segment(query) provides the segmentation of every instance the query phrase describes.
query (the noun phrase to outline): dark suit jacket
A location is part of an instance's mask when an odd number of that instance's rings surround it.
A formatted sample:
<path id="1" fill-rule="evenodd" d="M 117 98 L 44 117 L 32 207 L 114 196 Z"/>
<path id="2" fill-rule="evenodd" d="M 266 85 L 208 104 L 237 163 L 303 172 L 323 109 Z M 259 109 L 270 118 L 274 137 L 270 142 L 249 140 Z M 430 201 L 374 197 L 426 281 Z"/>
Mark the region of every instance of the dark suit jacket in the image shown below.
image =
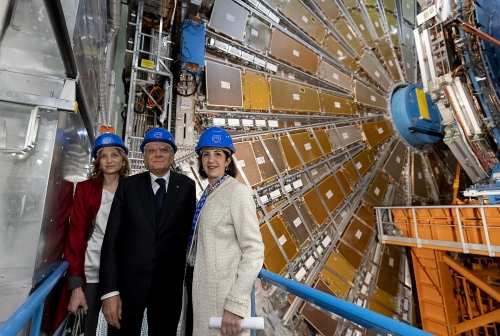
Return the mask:
<path id="1" fill-rule="evenodd" d="M 118 187 L 112 204 L 102 247 L 99 281 L 101 296 L 114 291 L 119 291 L 123 304 L 123 313 L 132 314 L 141 313 L 145 307 L 153 278 L 163 279 L 161 288 L 155 290 L 159 296 L 172 295 L 182 297 L 183 280 L 186 254 L 186 248 L 196 204 L 194 181 L 188 177 L 171 171 L 160 226 L 155 223 L 154 196 L 151 184 L 150 173 L 146 172 L 129 177 L 121 181 Z"/>

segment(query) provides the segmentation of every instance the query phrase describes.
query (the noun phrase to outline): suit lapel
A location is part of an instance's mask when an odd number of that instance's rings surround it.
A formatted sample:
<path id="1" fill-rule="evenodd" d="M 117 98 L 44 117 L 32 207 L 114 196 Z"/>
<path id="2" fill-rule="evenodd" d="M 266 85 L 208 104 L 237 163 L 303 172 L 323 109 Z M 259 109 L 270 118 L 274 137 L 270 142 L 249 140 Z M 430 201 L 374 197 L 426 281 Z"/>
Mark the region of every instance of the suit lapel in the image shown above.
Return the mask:
<path id="1" fill-rule="evenodd" d="M 137 184 L 138 193 L 140 197 L 141 201 L 149 219 L 149 221 L 154 230 L 157 231 L 155 220 L 154 200 L 152 187 L 151 185 L 150 172 L 144 172 L 141 177 Z"/>
<path id="2" fill-rule="evenodd" d="M 178 174 L 172 171 L 171 171 L 168 185 L 167 190 L 166 197 L 162 212 L 162 215 L 159 228 L 163 226 L 171 210 L 175 205 L 178 193 L 181 187 Z"/>

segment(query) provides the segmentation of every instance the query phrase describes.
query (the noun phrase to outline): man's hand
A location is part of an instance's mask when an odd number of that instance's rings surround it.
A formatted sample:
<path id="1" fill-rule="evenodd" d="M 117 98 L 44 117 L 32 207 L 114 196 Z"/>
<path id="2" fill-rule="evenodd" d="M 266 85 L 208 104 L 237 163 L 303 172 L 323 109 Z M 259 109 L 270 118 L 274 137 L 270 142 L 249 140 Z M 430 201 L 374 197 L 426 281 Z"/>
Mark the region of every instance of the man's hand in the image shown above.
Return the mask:
<path id="1" fill-rule="evenodd" d="M 112 326 L 120 330 L 120 321 L 122 317 L 122 303 L 121 299 L 119 295 L 116 295 L 109 298 L 104 299 L 102 302 L 102 311 L 104 315 L 107 322 Z"/>
<path id="2" fill-rule="evenodd" d="M 236 335 L 242 331 L 241 326 L 241 317 L 230 312 L 226 310 L 225 309 L 222 317 L 221 332 L 224 335 Z"/>
<path id="3" fill-rule="evenodd" d="M 80 306 L 84 307 L 83 308 L 84 313 L 87 314 L 88 309 L 88 305 L 87 305 L 84 293 L 81 287 L 80 287 L 73 289 L 71 295 L 69 303 L 67 308 L 69 312 L 75 315 L 76 315 L 77 311 Z"/>

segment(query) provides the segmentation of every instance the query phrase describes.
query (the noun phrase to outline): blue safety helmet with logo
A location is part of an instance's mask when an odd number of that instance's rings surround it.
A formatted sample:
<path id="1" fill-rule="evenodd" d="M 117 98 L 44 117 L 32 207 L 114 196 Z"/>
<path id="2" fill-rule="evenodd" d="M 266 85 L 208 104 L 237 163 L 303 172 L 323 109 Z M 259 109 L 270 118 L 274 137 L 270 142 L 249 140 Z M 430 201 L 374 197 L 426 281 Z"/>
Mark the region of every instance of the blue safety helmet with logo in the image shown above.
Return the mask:
<path id="1" fill-rule="evenodd" d="M 203 132 L 195 149 L 196 153 L 199 155 L 202 148 L 208 147 L 227 148 L 233 155 L 236 151 L 233 145 L 232 139 L 228 132 L 222 128 L 216 127 L 211 127 Z"/>
<path id="2" fill-rule="evenodd" d="M 126 155 L 128 155 L 128 149 L 125 145 L 123 141 L 118 135 L 111 133 L 105 133 L 98 136 L 94 143 L 94 146 L 91 153 L 93 159 L 97 159 L 97 152 L 101 149 L 107 147 L 117 147 L 122 148 L 125 152 Z"/>
<path id="3" fill-rule="evenodd" d="M 177 151 L 177 147 L 174 141 L 174 139 L 170 132 L 163 128 L 154 128 L 150 130 L 145 134 L 144 139 L 140 146 L 140 149 L 143 154 L 144 152 L 145 145 L 151 142 L 163 142 L 168 144 L 171 145 L 175 154 Z"/>

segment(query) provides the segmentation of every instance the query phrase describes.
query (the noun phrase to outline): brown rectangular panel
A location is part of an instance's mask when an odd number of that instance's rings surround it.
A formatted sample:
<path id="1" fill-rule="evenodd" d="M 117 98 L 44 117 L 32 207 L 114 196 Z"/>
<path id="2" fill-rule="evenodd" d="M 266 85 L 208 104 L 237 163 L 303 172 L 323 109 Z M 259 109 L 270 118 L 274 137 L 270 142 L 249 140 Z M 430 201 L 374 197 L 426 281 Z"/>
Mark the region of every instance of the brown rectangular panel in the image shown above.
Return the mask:
<path id="1" fill-rule="evenodd" d="M 397 18 L 396 15 L 386 11 L 385 16 L 386 14 L 386 19 L 389 30 L 390 37 L 394 46 L 398 47 L 400 46 L 399 35 L 399 26 L 397 22 Z"/>
<path id="2" fill-rule="evenodd" d="M 382 203 L 386 191 L 388 186 L 389 181 L 387 176 L 384 172 L 380 171 L 379 171 L 377 175 L 373 181 L 367 193 L 380 203 Z"/>
<path id="3" fill-rule="evenodd" d="M 363 123 L 362 126 L 364 132 L 367 139 L 368 144 L 373 148 L 375 147 L 389 137 L 393 132 L 393 128 L 391 122 L 387 120 L 376 121 L 367 123 Z"/>
<path id="4" fill-rule="evenodd" d="M 383 3 L 385 8 L 393 12 L 397 11 L 396 10 L 396 4 L 395 0 L 384 0 Z"/>
<path id="5" fill-rule="evenodd" d="M 310 36 L 318 42 L 321 43 L 325 36 L 326 29 L 320 21 L 303 5 L 297 0 L 285 0 L 280 10 L 281 12 L 299 27 L 303 30 Z"/>
<path id="6" fill-rule="evenodd" d="M 395 182 L 399 184 L 402 172 L 405 162 L 406 158 L 406 154 L 407 148 L 403 141 L 399 140 L 398 142 L 392 151 L 389 157 L 384 166 L 384 170 L 386 171 Z"/>
<path id="7" fill-rule="evenodd" d="M 259 141 L 251 142 L 257 164 L 263 181 L 269 180 L 273 178 L 277 175 L 276 171 L 265 150 L 261 142 Z"/>
<path id="8" fill-rule="evenodd" d="M 377 47 L 385 62 L 387 67 L 388 67 L 393 78 L 397 81 L 401 80 L 400 74 L 398 70 L 397 65 L 398 60 L 394 57 L 392 50 L 392 48 L 389 42 L 381 41 L 379 41 Z"/>
<path id="9" fill-rule="evenodd" d="M 381 203 L 371 197 L 370 195 L 366 194 L 363 200 L 364 205 L 368 208 L 373 210 L 374 207 L 377 207 L 382 205 Z"/>
<path id="10" fill-rule="evenodd" d="M 270 106 L 269 83 L 267 79 L 263 76 L 248 72 L 242 74 L 242 89 L 244 97 L 244 108 L 252 110 L 262 110 L 267 111 Z"/>
<path id="11" fill-rule="evenodd" d="M 314 286 L 312 287 L 314 288 L 325 293 L 329 295 L 336 296 L 335 294 L 329 287 L 322 279 L 318 279 Z"/>
<path id="12" fill-rule="evenodd" d="M 365 205 L 361 205 L 357 211 L 356 214 L 357 218 L 358 217 L 368 225 L 370 226 L 375 227 L 375 218 L 374 211 L 368 209 Z"/>
<path id="13" fill-rule="evenodd" d="M 355 114 L 357 109 L 352 99 L 348 99 L 339 97 L 331 94 L 325 93 L 320 93 L 320 97 L 321 107 L 322 111 L 328 114 L 334 114 L 334 115 L 338 114 L 343 115 L 351 115 Z"/>
<path id="14" fill-rule="evenodd" d="M 340 188 L 333 175 L 330 175 L 317 185 L 317 189 L 320 193 L 322 197 L 330 212 L 334 212 L 345 198 Z"/>
<path id="15" fill-rule="evenodd" d="M 317 224 L 321 226 L 326 222 L 328 218 L 328 214 L 320 199 L 316 189 L 313 188 L 305 193 L 303 197 L 304 202 L 308 209 L 310 214 L 311 214 Z"/>
<path id="16" fill-rule="evenodd" d="M 390 245 L 384 245 L 381 266 L 379 271 L 376 285 L 380 289 L 392 296 L 397 296 L 398 288 L 399 277 L 401 257 L 401 251 L 399 247 Z"/>
<path id="17" fill-rule="evenodd" d="M 344 64 L 348 68 L 353 71 L 357 71 L 359 69 L 359 65 L 355 60 L 339 43 L 333 36 L 329 35 L 325 39 L 323 43 L 323 48 L 333 57 Z"/>
<path id="18" fill-rule="evenodd" d="M 423 169 L 423 165 L 421 156 L 417 153 L 412 153 L 412 193 L 415 195 L 427 198 L 428 196 L 427 188 Z"/>
<path id="19" fill-rule="evenodd" d="M 309 163 L 315 161 L 323 156 L 319 147 L 311 132 L 301 132 L 292 134 L 291 133 L 291 137 L 296 147 L 302 158 L 305 163 Z M 284 135 L 280 137 L 282 147 L 288 164 L 290 169 L 295 169 L 301 166 L 301 162 L 294 149 L 287 135 Z"/>
<path id="20" fill-rule="evenodd" d="M 282 273 L 287 265 L 286 260 L 280 250 L 275 239 L 273 237 L 267 224 L 263 224 L 260 229 L 265 247 L 264 256 L 264 266 L 270 271 L 278 274 Z M 295 244 L 280 218 L 275 215 L 269 222 L 282 247 L 290 261 L 294 260 L 297 254 L 297 248 Z"/>
<path id="21" fill-rule="evenodd" d="M 356 171 L 357 169 L 362 177 L 368 171 L 375 161 L 373 155 L 369 149 L 365 149 L 354 157 L 352 161 L 348 161 L 344 166 L 345 172 L 346 170 L 346 174 L 350 179 L 351 183 L 354 184 L 359 180 L 359 176 Z"/>
<path id="22" fill-rule="evenodd" d="M 339 184 L 342 188 L 346 196 L 350 194 L 352 189 L 351 188 L 347 178 L 342 170 L 340 170 L 340 169 L 336 171 L 335 174 L 338 180 Z"/>
<path id="23" fill-rule="evenodd" d="M 303 201 L 302 201 L 298 199 L 295 201 L 302 216 L 305 222 L 304 224 L 308 227 L 311 233 L 314 233 L 317 229 L 318 228 L 313 219 L 311 215 Z"/>
<path id="24" fill-rule="evenodd" d="M 358 141 L 362 140 L 362 136 L 357 126 L 353 125 L 338 127 L 327 130 L 332 145 L 335 149 L 339 149 Z"/>
<path id="25" fill-rule="evenodd" d="M 363 47 L 358 38 L 356 34 L 350 25 L 345 18 L 346 17 L 341 17 L 333 23 L 333 24 L 336 29 L 337 33 L 341 35 L 346 43 L 356 52 L 359 52 Z M 328 3 L 333 3 L 333 1 L 328 1 Z"/>
<path id="26" fill-rule="evenodd" d="M 322 149 L 325 154 L 328 155 L 332 153 L 332 148 L 327 134 L 325 130 L 324 129 L 314 130 L 314 134 Z"/>
<path id="27" fill-rule="evenodd" d="M 377 82 L 387 91 L 392 83 L 390 79 L 386 76 L 385 71 L 379 63 L 378 61 L 374 60 L 372 56 L 367 52 L 363 56 L 359 62 L 362 68 Z"/>
<path id="28" fill-rule="evenodd" d="M 343 299 L 347 299 L 349 292 L 351 288 L 349 284 L 336 275 L 331 272 L 325 268 L 322 268 L 321 272 L 321 276 L 323 280 L 327 283 L 330 288 L 335 294 L 338 297 Z"/>
<path id="29" fill-rule="evenodd" d="M 441 167 L 438 163 L 436 155 L 433 153 L 429 153 L 425 156 L 429 165 L 429 169 L 437 188 L 437 190 L 441 195 L 450 191 L 450 186 L 443 171 Z"/>
<path id="30" fill-rule="evenodd" d="M 303 306 L 300 311 L 301 315 L 323 336 L 334 336 L 338 325 L 338 322 L 324 312 L 317 309 L 310 304 L 306 302 Z"/>
<path id="31" fill-rule="evenodd" d="M 336 68 L 321 59 L 317 72 L 317 76 L 331 83 L 339 86 L 346 89 L 351 90 L 351 77 L 345 74 Z"/>
<path id="32" fill-rule="evenodd" d="M 362 16 L 360 11 L 356 8 L 357 9 L 351 9 L 350 8 L 349 13 L 351 17 L 355 23 L 358 29 L 362 35 L 363 39 L 366 43 L 366 44 L 372 48 L 373 48 L 375 44 L 373 39 L 367 27 L 363 17 Z"/>
<path id="33" fill-rule="evenodd" d="M 363 254 L 367 248 L 368 244 L 374 230 L 365 225 L 360 221 L 358 219 L 354 218 L 349 225 L 342 236 L 343 240 Z"/>
<path id="34" fill-rule="evenodd" d="M 304 112 L 320 112 L 320 107 L 318 91 L 312 88 L 273 78 L 270 81 L 272 108 L 274 110 Z"/>
<path id="35" fill-rule="evenodd" d="M 309 238 L 309 235 L 306 228 L 299 215 L 293 204 L 286 206 L 282 211 L 282 215 L 283 221 L 286 225 L 289 232 L 295 238 L 298 243 L 299 247 L 301 247 L 306 243 Z"/>
<path id="36" fill-rule="evenodd" d="M 216 0 L 212 12 L 209 24 L 209 26 L 223 33 L 240 41 L 242 41 L 246 23 L 249 12 L 245 9 L 234 2 L 230 0 Z"/>
<path id="37" fill-rule="evenodd" d="M 259 169 L 256 161 L 254 152 L 250 142 L 241 142 L 239 143 L 235 143 L 234 145 L 236 152 L 234 155 L 237 161 L 237 164 L 243 172 L 251 186 L 261 183 L 261 177 Z M 237 178 L 241 183 L 245 184 L 242 174 L 238 174 Z"/>
<path id="38" fill-rule="evenodd" d="M 337 247 L 337 249 L 339 252 L 350 265 L 356 270 L 360 267 L 362 260 L 362 256 L 360 255 L 353 249 L 342 242 L 340 242 Z"/>
<path id="39" fill-rule="evenodd" d="M 326 164 L 322 164 L 324 165 L 320 165 L 313 169 L 310 169 L 310 172 L 314 181 L 317 181 L 322 178 L 322 177 L 329 169 Z"/>
<path id="40" fill-rule="evenodd" d="M 385 97 L 379 94 L 359 81 L 356 81 L 355 86 L 355 91 L 354 89 L 356 100 L 357 102 L 386 110 L 387 110 L 387 101 Z"/>
<path id="41" fill-rule="evenodd" d="M 375 301 L 371 301 L 368 309 L 372 311 L 390 318 L 394 317 L 392 316 L 395 314 L 388 309 L 377 302 Z"/>
<path id="42" fill-rule="evenodd" d="M 270 48 L 270 54 L 275 57 L 291 64 L 301 69 L 312 73 L 316 73 L 318 68 L 318 58 L 317 54 L 302 45 L 298 42 L 276 29 L 274 29 L 272 34 Z"/>
<path id="43" fill-rule="evenodd" d="M 374 8 L 367 8 L 367 12 L 373 27 L 376 33 L 378 39 L 382 38 L 385 34 L 378 10 Z"/>
<path id="44" fill-rule="evenodd" d="M 242 93 L 241 70 L 228 66 L 208 61 L 206 61 L 206 66 L 205 70 L 206 76 L 207 104 L 211 106 L 238 107 L 243 107 Z"/>
<path id="45" fill-rule="evenodd" d="M 394 311 L 396 307 L 396 298 L 379 289 L 377 289 L 373 294 L 371 298 L 371 300 L 380 303 L 391 310 Z"/>
<path id="46" fill-rule="evenodd" d="M 245 31 L 244 43 L 249 46 L 262 52 L 268 52 L 269 48 L 271 36 L 271 29 L 269 26 L 253 16 L 250 16 L 246 26 Z"/>
<path id="47" fill-rule="evenodd" d="M 351 266 L 339 253 L 334 251 L 330 255 L 325 263 L 325 265 L 342 277 L 346 281 L 354 282 L 355 270 Z"/>
<path id="48" fill-rule="evenodd" d="M 315 3 L 321 10 L 325 15 L 329 21 L 333 22 L 337 17 L 341 16 L 341 13 L 339 9 L 336 4 L 332 1 L 331 1 L 314 0 Z"/>

